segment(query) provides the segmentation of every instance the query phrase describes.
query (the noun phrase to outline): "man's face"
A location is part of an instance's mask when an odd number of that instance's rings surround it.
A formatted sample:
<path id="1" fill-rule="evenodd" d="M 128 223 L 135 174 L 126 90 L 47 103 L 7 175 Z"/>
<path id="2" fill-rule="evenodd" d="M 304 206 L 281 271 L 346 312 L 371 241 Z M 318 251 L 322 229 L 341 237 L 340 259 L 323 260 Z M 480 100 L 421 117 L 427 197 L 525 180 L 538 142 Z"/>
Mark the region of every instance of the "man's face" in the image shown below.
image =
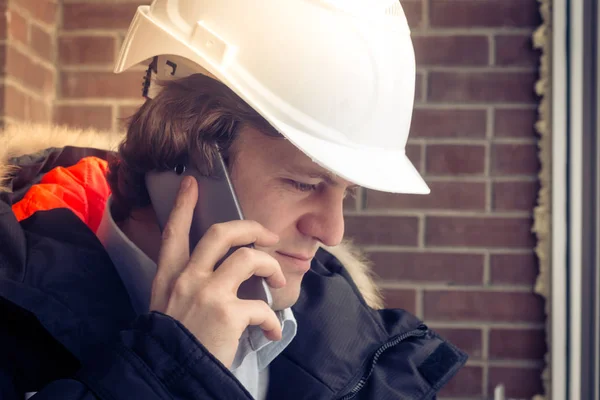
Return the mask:
<path id="1" fill-rule="evenodd" d="M 280 264 L 288 284 L 282 289 L 271 289 L 275 309 L 280 310 L 291 306 L 297 301 L 303 276 L 309 270 L 311 261 L 321 243 L 332 247 L 340 243 L 344 234 L 343 200 L 350 185 L 347 181 L 332 175 L 312 161 L 286 139 L 269 137 L 251 128 L 243 128 L 232 149 L 235 156 L 231 176 L 245 218 L 257 221 L 280 237 L 279 243 L 273 248 L 260 248 L 275 258 Z"/>

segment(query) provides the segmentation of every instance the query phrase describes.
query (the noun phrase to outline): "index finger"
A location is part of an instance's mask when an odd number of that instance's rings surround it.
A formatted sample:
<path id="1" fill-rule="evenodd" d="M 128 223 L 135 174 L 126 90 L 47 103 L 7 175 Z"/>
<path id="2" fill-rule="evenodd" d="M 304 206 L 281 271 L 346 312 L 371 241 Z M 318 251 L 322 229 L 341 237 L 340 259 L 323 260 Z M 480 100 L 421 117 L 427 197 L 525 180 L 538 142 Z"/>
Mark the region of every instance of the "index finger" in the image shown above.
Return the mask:
<path id="1" fill-rule="evenodd" d="M 198 198 L 198 188 L 196 180 L 192 177 L 186 175 L 183 179 L 172 210 L 162 233 L 162 240 L 158 258 L 158 265 L 157 278 L 163 281 L 170 282 L 178 276 L 185 267 L 189 259 L 190 254 L 189 241 L 189 234 L 191 226 L 194 209 Z"/>
<path id="2" fill-rule="evenodd" d="M 259 223 L 251 220 L 234 220 L 226 222 L 212 225 L 193 250 L 189 260 L 189 264 L 203 273 L 212 272 L 215 266 L 221 259 L 227 255 L 231 248 L 254 244 L 267 247 L 272 246 L 279 241 L 279 237 Z"/>

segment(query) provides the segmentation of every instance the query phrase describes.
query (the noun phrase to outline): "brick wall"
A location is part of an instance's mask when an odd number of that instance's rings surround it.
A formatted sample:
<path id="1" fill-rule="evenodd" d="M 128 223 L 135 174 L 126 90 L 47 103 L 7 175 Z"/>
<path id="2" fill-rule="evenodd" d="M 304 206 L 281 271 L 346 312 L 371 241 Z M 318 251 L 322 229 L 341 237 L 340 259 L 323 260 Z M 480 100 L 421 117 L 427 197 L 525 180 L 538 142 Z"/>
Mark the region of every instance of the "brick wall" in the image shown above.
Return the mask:
<path id="1" fill-rule="evenodd" d="M 389 307 L 406 307 L 470 353 L 470 363 L 444 391 L 443 398 L 488 399 L 496 384 L 505 383 L 508 397 L 529 397 L 542 391 L 540 375 L 545 348 L 543 300 L 532 293 L 538 265 L 533 252 L 532 210 L 536 201 L 538 164 L 534 129 L 536 98 L 533 91 L 538 55 L 532 49 L 530 35 L 540 21 L 535 0 L 403 0 L 403 4 L 413 30 L 418 66 L 416 106 L 408 154 L 431 186 L 432 194 L 426 197 L 387 194 L 365 191 L 346 204 L 348 234 L 371 255 Z M 139 102 L 143 67 L 116 77 L 111 69 L 134 9 L 145 0 L 62 0 L 55 58 L 57 73 L 54 121 L 71 125 L 114 129 L 119 126 L 118 118 L 130 115 Z M 45 72 L 46 79 L 16 75 L 12 91 L 20 90 L 38 101 L 36 88 L 51 88 L 53 73 L 52 55 L 38 53 L 47 47 L 34 40 L 34 31 L 52 32 L 54 20 L 40 16 L 40 10 L 25 6 L 42 0 L 19 0 L 18 14 L 28 31 L 13 23 L 7 46 L 27 57 Z M 28 109 L 13 105 L 11 118 L 26 119 L 29 114 L 12 115 Z M 54 93 L 48 89 L 45 99 L 51 99 Z"/>
<path id="2" fill-rule="evenodd" d="M 403 0 L 413 31 L 418 70 L 417 101 L 408 154 L 424 175 L 432 190 L 428 197 L 386 194 L 367 191 L 349 213 L 349 231 L 371 254 L 386 294 L 388 306 L 407 307 L 469 352 L 471 357 L 468 365 L 444 391 L 443 396 L 450 398 L 489 398 L 498 382 L 506 384 L 506 396 L 524 398 L 542 392 L 540 375 L 545 351 L 543 299 L 532 293 L 538 264 L 533 252 L 534 238 L 531 233 L 532 211 L 536 201 L 538 161 L 534 127 L 537 99 L 534 94 L 534 83 L 537 78 L 538 54 L 532 50 L 531 33 L 540 23 L 536 0 Z"/>
<path id="3" fill-rule="evenodd" d="M 1 73 L 4 78 L 0 87 L 0 104 L 2 120 L 15 121 L 52 122 L 52 111 L 56 85 L 55 44 L 58 16 L 58 6 L 55 0 L 4 0 L 1 5 L 0 32 L 2 43 L 0 47 L 0 57 Z"/>
<path id="4" fill-rule="evenodd" d="M 83 1 L 63 0 L 62 25 L 59 30 L 58 41 L 59 94 L 56 102 L 55 115 L 55 122 L 81 127 L 94 127 L 104 129 L 119 129 L 119 119 L 131 115 L 136 106 L 141 105 L 141 86 L 144 67 L 137 67 L 118 76 L 112 73 L 114 63 L 129 24 L 138 5 L 151 3 L 148 1 Z"/>

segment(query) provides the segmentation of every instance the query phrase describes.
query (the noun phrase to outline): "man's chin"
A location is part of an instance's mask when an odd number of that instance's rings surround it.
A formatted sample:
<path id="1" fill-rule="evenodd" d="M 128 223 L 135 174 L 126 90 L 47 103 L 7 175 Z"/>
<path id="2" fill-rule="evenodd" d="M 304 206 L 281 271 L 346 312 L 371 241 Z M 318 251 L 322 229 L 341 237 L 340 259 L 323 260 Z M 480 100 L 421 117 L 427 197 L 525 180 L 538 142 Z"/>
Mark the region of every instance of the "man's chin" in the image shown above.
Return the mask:
<path id="1" fill-rule="evenodd" d="M 286 290 L 287 288 L 282 289 L 271 289 L 271 293 L 273 298 L 273 310 L 280 311 L 291 307 L 298 301 L 299 295 L 299 290 L 289 291 L 291 290 Z"/>

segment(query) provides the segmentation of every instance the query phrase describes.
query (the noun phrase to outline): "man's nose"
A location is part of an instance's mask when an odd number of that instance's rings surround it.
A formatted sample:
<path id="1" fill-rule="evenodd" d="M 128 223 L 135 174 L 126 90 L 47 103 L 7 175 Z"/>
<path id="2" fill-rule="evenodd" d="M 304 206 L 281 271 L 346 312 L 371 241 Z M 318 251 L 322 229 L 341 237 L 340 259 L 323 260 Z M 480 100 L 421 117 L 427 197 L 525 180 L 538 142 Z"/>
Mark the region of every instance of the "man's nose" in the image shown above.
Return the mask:
<path id="1" fill-rule="evenodd" d="M 312 209 L 300 218 L 298 222 L 298 228 L 302 234 L 311 237 L 327 246 L 335 246 L 341 243 L 344 233 L 343 199 L 343 195 L 332 196 L 323 199 Z"/>

